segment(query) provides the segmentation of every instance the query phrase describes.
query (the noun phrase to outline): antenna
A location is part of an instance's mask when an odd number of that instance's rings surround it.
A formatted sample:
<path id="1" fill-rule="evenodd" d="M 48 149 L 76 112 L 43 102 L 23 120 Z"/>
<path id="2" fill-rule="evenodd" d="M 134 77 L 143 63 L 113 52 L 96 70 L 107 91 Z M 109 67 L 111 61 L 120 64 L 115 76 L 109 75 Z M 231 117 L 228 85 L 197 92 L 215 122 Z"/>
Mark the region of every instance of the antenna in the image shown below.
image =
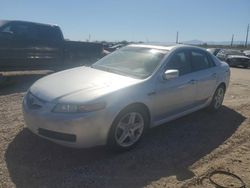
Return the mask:
<path id="1" fill-rule="evenodd" d="M 231 48 L 233 46 L 234 38 L 234 33 L 232 36 L 231 43 Z"/>
<path id="2" fill-rule="evenodd" d="M 246 36 L 245 46 L 247 49 L 248 42 L 248 38 L 249 28 L 249 24 L 248 24 Z"/>
<path id="3" fill-rule="evenodd" d="M 179 42 L 178 40 L 179 34 L 177 30 L 176 37 L 176 44 L 180 43 Z"/>

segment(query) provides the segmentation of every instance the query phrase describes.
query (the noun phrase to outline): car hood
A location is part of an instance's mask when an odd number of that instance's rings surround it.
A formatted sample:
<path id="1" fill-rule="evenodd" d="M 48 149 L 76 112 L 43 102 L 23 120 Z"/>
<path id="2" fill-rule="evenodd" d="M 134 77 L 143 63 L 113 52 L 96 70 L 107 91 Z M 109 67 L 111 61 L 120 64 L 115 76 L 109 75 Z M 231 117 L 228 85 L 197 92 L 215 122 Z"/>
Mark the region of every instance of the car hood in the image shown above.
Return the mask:
<path id="1" fill-rule="evenodd" d="M 135 84 L 141 81 L 141 80 L 128 77 L 87 67 L 79 67 L 52 74 L 40 79 L 31 86 L 30 92 L 37 97 L 45 101 L 50 102 L 54 101 L 73 102 L 85 102 L 99 97 L 112 92 Z"/>
<path id="2" fill-rule="evenodd" d="M 227 59 L 228 58 L 241 58 L 250 59 L 249 57 L 241 55 L 228 55 Z"/>

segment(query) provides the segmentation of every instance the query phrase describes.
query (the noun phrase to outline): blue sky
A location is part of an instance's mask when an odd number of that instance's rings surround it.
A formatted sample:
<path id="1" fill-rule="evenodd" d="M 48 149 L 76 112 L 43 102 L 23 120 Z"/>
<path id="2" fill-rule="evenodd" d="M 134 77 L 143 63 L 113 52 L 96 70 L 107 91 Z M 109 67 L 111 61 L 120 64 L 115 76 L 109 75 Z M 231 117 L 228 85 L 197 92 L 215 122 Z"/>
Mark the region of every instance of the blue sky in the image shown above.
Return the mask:
<path id="1" fill-rule="evenodd" d="M 250 0 L 36 0 L 0 0 L 0 19 L 11 19 L 26 20 L 45 23 L 52 23 L 57 24 L 61 27 L 66 38 L 74 40 L 86 40 L 91 34 L 91 40 L 98 40 L 117 41 L 122 40 L 137 41 L 175 42 L 176 32 L 179 31 L 179 37 L 180 41 L 184 41 L 196 39 L 206 41 L 230 41 L 233 33 L 235 36 L 235 40 L 245 40 L 246 28 L 248 23 L 250 23 Z"/>

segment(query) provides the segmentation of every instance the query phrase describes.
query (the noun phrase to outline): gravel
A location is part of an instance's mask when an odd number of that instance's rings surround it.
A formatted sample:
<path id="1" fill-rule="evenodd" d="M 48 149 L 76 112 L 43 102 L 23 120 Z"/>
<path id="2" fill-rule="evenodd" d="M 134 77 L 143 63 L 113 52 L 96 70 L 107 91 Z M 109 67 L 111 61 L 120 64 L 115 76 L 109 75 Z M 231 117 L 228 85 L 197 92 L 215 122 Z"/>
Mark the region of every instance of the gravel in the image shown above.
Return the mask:
<path id="1" fill-rule="evenodd" d="M 16 187 L 20 188 L 37 187 L 103 187 L 111 188 L 128 187 L 132 188 L 147 187 L 213 187 L 211 183 L 206 179 L 206 175 L 214 169 L 219 169 L 232 172 L 241 177 L 246 184 L 250 187 L 250 69 L 232 68 L 231 82 L 225 98 L 224 105 L 219 112 L 211 114 L 204 110 L 199 111 L 179 119 L 150 130 L 144 139 L 140 142 L 136 148 L 128 152 L 120 153 L 111 152 L 104 147 L 99 147 L 88 149 L 72 149 L 63 147 L 37 137 L 24 128 L 24 123 L 21 108 L 22 99 L 26 91 L 33 82 L 48 73 L 31 73 L 8 75 L 10 79 L 6 85 L 1 85 L 0 92 L 0 188 L 7 188 Z"/>

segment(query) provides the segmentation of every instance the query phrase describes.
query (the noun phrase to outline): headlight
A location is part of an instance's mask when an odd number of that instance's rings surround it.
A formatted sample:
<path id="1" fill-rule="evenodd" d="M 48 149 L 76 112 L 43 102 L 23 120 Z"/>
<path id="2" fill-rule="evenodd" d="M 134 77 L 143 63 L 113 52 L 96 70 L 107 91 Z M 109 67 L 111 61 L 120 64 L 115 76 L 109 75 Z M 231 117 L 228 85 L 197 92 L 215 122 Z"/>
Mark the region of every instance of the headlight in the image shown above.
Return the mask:
<path id="1" fill-rule="evenodd" d="M 57 104 L 52 111 L 52 112 L 59 113 L 79 113 L 88 112 L 97 111 L 105 108 L 106 107 L 106 103 L 104 102 L 99 102 L 101 103 L 87 104 L 82 105 L 72 104 Z"/>

